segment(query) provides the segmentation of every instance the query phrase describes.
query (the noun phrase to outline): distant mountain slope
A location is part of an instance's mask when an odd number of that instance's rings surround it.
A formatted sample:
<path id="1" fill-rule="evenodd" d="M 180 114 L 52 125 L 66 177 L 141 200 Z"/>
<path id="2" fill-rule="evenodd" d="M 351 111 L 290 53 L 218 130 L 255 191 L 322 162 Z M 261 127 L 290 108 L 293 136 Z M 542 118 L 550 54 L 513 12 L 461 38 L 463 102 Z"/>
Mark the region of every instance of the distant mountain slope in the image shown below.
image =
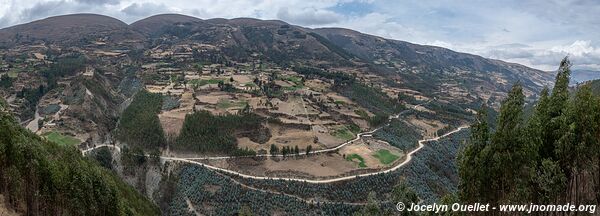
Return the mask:
<path id="1" fill-rule="evenodd" d="M 142 39 L 143 37 L 138 33 L 129 29 L 127 24 L 117 19 L 103 15 L 91 14 L 74 14 L 70 15 L 57 16 L 35 21 L 28 23 L 14 26 L 8 28 L 0 29 L 0 44 L 5 46 L 17 44 L 30 43 L 38 41 L 68 45 L 76 45 L 89 40 L 94 40 L 100 38 L 115 41 L 119 41 L 127 39 Z"/>
<path id="2" fill-rule="evenodd" d="M 198 27 L 207 27 L 208 25 L 201 19 L 189 16 L 177 14 L 162 14 L 158 15 L 155 15 L 135 22 L 130 24 L 131 28 L 144 34 L 150 36 L 154 36 L 162 33 L 169 30 L 168 28 L 183 27 L 191 25 L 194 25 Z"/>
<path id="3" fill-rule="evenodd" d="M 402 41 L 387 39 L 341 28 L 328 28 L 310 29 L 292 25 L 276 20 L 262 20 L 247 18 L 202 20 L 194 17 L 175 14 L 165 14 L 149 17 L 128 25 L 116 19 L 101 15 L 87 14 L 75 14 L 49 18 L 0 30 L 0 46 L 8 46 L 18 44 L 30 44 L 36 41 L 42 41 L 70 46 L 84 45 L 96 40 L 112 41 L 123 48 L 123 41 L 132 40 L 141 40 L 146 41 L 145 49 L 153 49 L 165 44 L 169 45 L 202 44 L 216 47 L 217 54 L 239 62 L 258 59 L 265 60 L 285 67 L 295 65 L 306 65 L 324 68 L 353 68 L 352 73 L 359 72 L 367 75 L 376 74 L 384 78 L 380 81 L 393 87 L 410 89 L 435 96 L 429 93 L 464 94 L 487 99 L 500 97 L 517 81 L 523 83 L 527 96 L 538 93 L 544 85 L 551 85 L 552 74 L 516 64 L 484 58 L 476 55 L 461 53 L 439 47 L 419 45 Z"/>
<path id="4" fill-rule="evenodd" d="M 572 71 L 571 78 L 571 84 L 574 84 L 584 82 L 589 80 L 593 80 L 600 79 L 600 71 L 586 70 L 576 69 Z"/>
<path id="5" fill-rule="evenodd" d="M 217 19 L 203 20 L 187 16 L 171 14 L 153 16 L 133 23 L 130 26 L 137 31 L 147 35 L 149 40 L 154 41 L 158 40 L 168 43 L 183 44 L 196 43 L 209 44 L 219 47 L 224 55 L 238 61 L 243 61 L 252 56 L 258 55 L 270 61 L 285 65 L 289 65 L 293 63 L 316 61 L 325 61 L 336 64 L 344 63 L 349 64 L 346 57 L 335 52 L 332 52 L 331 47 L 321 43 L 319 39 L 302 28 L 290 25 L 282 21 L 274 20 L 261 20 L 249 18 L 223 19 Z"/>
<path id="6" fill-rule="evenodd" d="M 480 56 L 465 53 L 461 53 L 439 47 L 414 44 L 402 41 L 392 40 L 370 35 L 347 29 L 337 28 L 320 28 L 312 30 L 323 36 L 336 45 L 361 58 L 389 70 L 406 74 L 405 78 L 411 79 L 409 83 L 420 83 L 431 88 L 437 88 L 445 80 L 451 79 L 460 73 L 466 82 L 477 82 L 472 84 L 477 86 L 494 85 L 500 84 L 502 88 L 497 90 L 506 91 L 508 87 L 504 84 L 512 84 L 520 80 L 530 92 L 537 92 L 545 85 L 551 85 L 552 74 L 517 64 L 484 58 Z M 478 80 L 469 80 L 469 78 L 480 76 Z M 469 73 L 475 76 L 464 76 Z M 411 73 L 417 76 L 410 75 Z"/>

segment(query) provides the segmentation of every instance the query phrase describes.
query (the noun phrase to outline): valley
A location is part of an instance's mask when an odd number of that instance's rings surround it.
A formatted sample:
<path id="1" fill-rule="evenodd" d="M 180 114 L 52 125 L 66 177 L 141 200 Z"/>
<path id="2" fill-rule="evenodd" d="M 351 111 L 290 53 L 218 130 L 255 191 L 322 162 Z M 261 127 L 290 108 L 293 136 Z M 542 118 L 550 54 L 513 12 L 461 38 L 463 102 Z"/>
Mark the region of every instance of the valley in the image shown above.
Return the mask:
<path id="1" fill-rule="evenodd" d="M 125 209 L 157 207 L 138 214 L 189 215 L 233 215 L 248 210 L 257 215 L 334 215 L 359 213 L 372 204 L 394 215 L 398 196 L 425 203 L 434 203 L 458 192 L 459 178 L 457 158 L 471 134 L 471 125 L 484 107 L 495 118 L 514 83 L 520 83 L 526 104 L 534 104 L 543 88 L 553 86 L 553 74 L 515 64 L 432 46 L 419 45 L 365 34 L 348 29 L 300 27 L 282 21 L 245 18 L 225 19 L 203 19 L 177 14 L 156 15 L 128 24 L 109 16 L 90 14 L 74 14 L 48 18 L 0 30 L 0 94 L 6 119 L 15 119 L 5 128 L 15 128 L 48 148 L 81 153 L 76 155 L 97 173 L 118 177 L 116 193 L 128 193 L 131 187 L 144 198 Z M 16 197 L 10 203 L 19 212 L 29 212 L 31 200 Z"/>

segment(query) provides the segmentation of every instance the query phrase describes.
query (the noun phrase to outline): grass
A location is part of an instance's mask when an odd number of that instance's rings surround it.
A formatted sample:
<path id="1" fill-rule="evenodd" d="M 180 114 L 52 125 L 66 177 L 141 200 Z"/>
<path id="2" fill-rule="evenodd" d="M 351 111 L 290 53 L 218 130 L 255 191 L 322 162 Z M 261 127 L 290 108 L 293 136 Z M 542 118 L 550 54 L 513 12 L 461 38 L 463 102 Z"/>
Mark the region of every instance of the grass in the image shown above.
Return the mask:
<path id="1" fill-rule="evenodd" d="M 333 102 L 336 104 L 340 105 L 344 105 L 347 103 L 345 101 L 337 100 Z"/>
<path id="2" fill-rule="evenodd" d="M 283 88 L 284 90 L 289 91 L 295 91 L 303 88 L 305 86 L 301 85 L 295 85 L 293 86 L 287 86 Z"/>
<path id="3" fill-rule="evenodd" d="M 330 134 L 338 138 L 345 140 L 349 140 L 355 138 L 356 134 L 360 132 L 361 131 L 360 127 L 354 124 L 349 124 L 351 125 L 343 126 L 342 126 L 336 129 L 332 132 Z"/>
<path id="4" fill-rule="evenodd" d="M 393 162 L 399 158 L 399 156 L 392 154 L 389 150 L 385 149 L 380 149 L 382 150 L 378 150 L 373 156 L 378 159 L 383 164 L 389 164 Z"/>
<path id="5" fill-rule="evenodd" d="M 357 109 L 353 111 L 355 112 L 355 113 L 360 116 L 364 119 L 369 119 L 369 116 L 367 112 L 361 109 Z"/>
<path id="6" fill-rule="evenodd" d="M 247 82 L 249 83 L 245 83 L 244 86 L 249 87 L 259 87 L 253 82 Z"/>
<path id="7" fill-rule="evenodd" d="M 227 109 L 233 107 L 243 107 L 248 103 L 245 101 L 240 101 L 234 102 L 228 99 L 222 99 L 218 101 L 217 106 L 218 108 L 223 109 Z"/>
<path id="8" fill-rule="evenodd" d="M 302 82 L 302 78 L 300 77 L 293 76 L 289 76 L 284 78 L 281 80 L 285 80 L 294 83 L 294 85 L 289 87 L 285 87 L 282 89 L 289 91 L 295 91 L 304 88 L 304 86 Z"/>
<path id="9" fill-rule="evenodd" d="M 356 129 L 352 126 L 349 127 L 351 128 L 349 131 L 348 127 L 344 126 L 341 127 L 336 129 L 330 134 L 338 138 L 345 140 L 349 140 L 355 138 L 355 133 L 352 132 Z M 360 128 L 359 129 L 360 131 Z"/>
<path id="10" fill-rule="evenodd" d="M 64 135 L 60 133 L 53 131 L 52 132 L 48 132 L 43 135 L 45 137 L 50 141 L 58 144 L 64 146 L 73 146 L 78 144 L 82 142 L 79 139 L 69 136 Z"/>
<path id="11" fill-rule="evenodd" d="M 301 85 L 302 81 L 302 78 L 301 77 L 293 76 L 289 76 L 287 77 L 286 77 L 282 80 L 286 80 L 292 82 L 297 85 Z"/>
<path id="12" fill-rule="evenodd" d="M 356 154 L 350 154 L 352 155 L 348 155 L 346 158 L 347 161 L 354 161 L 352 160 L 357 159 L 359 162 L 358 166 L 362 168 L 367 167 L 365 163 L 363 158 L 360 155 Z"/>
<path id="13" fill-rule="evenodd" d="M 191 80 L 189 84 L 195 87 L 198 87 L 210 84 L 217 84 L 221 81 L 224 81 L 221 79 L 207 79 L 209 80 L 201 79 L 193 79 L 195 80 Z"/>
<path id="14" fill-rule="evenodd" d="M 12 78 L 14 78 L 18 77 L 18 73 L 21 71 L 16 70 L 12 70 L 8 72 L 7 75 Z"/>

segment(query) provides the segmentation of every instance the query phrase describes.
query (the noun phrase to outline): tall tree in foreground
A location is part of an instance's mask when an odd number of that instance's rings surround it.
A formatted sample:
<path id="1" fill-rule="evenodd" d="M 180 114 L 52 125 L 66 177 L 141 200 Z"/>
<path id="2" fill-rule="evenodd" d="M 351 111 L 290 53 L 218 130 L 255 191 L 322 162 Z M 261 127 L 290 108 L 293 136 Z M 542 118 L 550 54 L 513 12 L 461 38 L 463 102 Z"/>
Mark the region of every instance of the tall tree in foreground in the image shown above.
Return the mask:
<path id="1" fill-rule="evenodd" d="M 555 150 L 559 163 L 569 178 L 568 191 L 572 192 L 567 201 L 572 201 L 576 203 L 588 200 L 581 200 L 581 194 L 585 192 L 588 183 L 585 179 L 590 170 L 589 165 L 593 163 L 596 159 L 597 150 L 600 143 L 598 139 L 598 134 L 600 130 L 600 119 L 598 115 L 599 104 L 592 94 L 589 86 L 582 86 L 571 100 L 564 114 L 560 119 L 561 125 L 560 132 L 561 137 L 558 139 Z"/>
<path id="2" fill-rule="evenodd" d="M 543 119 L 548 122 L 543 122 L 540 126 L 543 130 L 541 139 L 542 141 L 540 148 L 540 154 L 541 158 L 549 158 L 556 159 L 555 148 L 556 141 L 560 138 L 561 128 L 561 122 L 559 118 L 565 111 L 569 97 L 569 91 L 568 86 L 571 72 L 570 69 L 571 64 L 568 58 L 566 56 L 561 62 L 556 76 L 555 85 L 550 96 L 547 101 L 540 101 L 540 106 L 542 106 L 537 114 Z M 541 103 L 548 103 L 544 104 Z"/>
<path id="3" fill-rule="evenodd" d="M 481 198 L 488 194 L 483 187 L 486 181 L 485 176 L 487 166 L 485 166 L 485 156 L 482 152 L 489 142 L 489 126 L 487 120 L 486 106 L 483 106 L 478 112 L 475 121 L 471 126 L 471 136 L 469 141 L 464 148 L 462 152 L 459 153 L 458 158 L 459 169 L 458 172 L 461 180 L 459 184 L 459 195 L 463 201 L 475 201 L 474 198 Z"/>
<path id="4" fill-rule="evenodd" d="M 516 83 L 513 87 L 504 101 L 501 106 L 496 131 L 491 138 L 491 142 L 489 146 L 490 174 L 491 191 L 496 192 L 496 201 L 519 201 L 525 199 L 528 194 L 526 185 L 531 178 L 532 166 L 529 160 L 531 153 L 523 138 L 522 128 L 524 128 L 523 117 L 524 97 L 520 83 Z"/>
<path id="5" fill-rule="evenodd" d="M 590 87 L 586 85 L 580 86 L 569 93 L 570 61 L 566 58 L 561 61 L 554 89 L 550 92 L 546 87 L 541 93 L 533 114 L 525 126 L 523 116 L 524 97 L 519 84 L 515 85 L 501 105 L 496 131 L 490 136 L 490 140 L 483 148 L 479 148 L 488 136 L 484 136 L 486 127 L 479 116 L 473 125 L 471 139 L 460 154 L 459 161 L 459 174 L 461 181 L 459 188 L 459 198 L 466 202 L 480 201 L 494 203 L 540 203 L 545 204 L 558 203 L 591 204 L 600 202 L 600 97 L 594 96 Z"/>

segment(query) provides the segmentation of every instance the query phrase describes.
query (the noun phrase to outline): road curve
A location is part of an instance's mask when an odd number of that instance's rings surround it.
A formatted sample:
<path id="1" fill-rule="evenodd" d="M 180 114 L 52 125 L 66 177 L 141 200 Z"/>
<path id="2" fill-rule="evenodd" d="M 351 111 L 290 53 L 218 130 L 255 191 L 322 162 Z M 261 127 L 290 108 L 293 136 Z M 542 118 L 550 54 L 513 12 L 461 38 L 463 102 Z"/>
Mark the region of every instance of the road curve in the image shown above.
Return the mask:
<path id="1" fill-rule="evenodd" d="M 186 159 L 182 158 L 168 157 L 161 157 L 162 159 L 174 161 L 179 161 L 194 164 L 200 165 L 207 168 L 231 174 L 245 178 L 248 178 L 260 180 L 274 180 L 295 181 L 311 183 L 316 184 L 323 184 L 336 182 L 354 179 L 358 177 L 363 177 L 376 175 L 386 173 L 392 172 L 404 166 L 409 163 L 412 159 L 412 155 L 417 152 L 424 147 L 425 142 L 440 140 L 439 139 L 450 135 L 460 131 L 469 127 L 465 126 L 462 126 L 454 130 L 441 136 L 433 138 L 421 140 L 417 143 L 420 145 L 415 149 L 408 153 L 406 159 L 401 163 L 389 169 L 371 173 L 361 174 L 348 176 L 329 179 L 320 180 L 316 180 L 296 178 L 273 177 L 255 176 L 249 175 L 230 170 L 217 167 L 206 164 L 199 162 Z"/>
<path id="2" fill-rule="evenodd" d="M 272 180 L 295 181 L 317 184 L 323 184 L 336 182 L 354 179 L 358 177 L 363 177 L 376 175 L 386 173 L 392 172 L 404 166 L 409 163 L 412 159 L 413 154 L 414 154 L 423 148 L 425 142 L 436 141 L 440 139 L 448 136 L 458 132 L 464 129 L 468 128 L 468 126 L 461 126 L 461 127 L 440 136 L 428 139 L 418 140 L 418 147 L 408 153 L 406 159 L 401 163 L 389 169 L 383 170 L 377 172 L 362 174 L 348 176 L 329 179 L 319 180 L 306 179 L 296 178 L 274 177 L 254 176 L 241 173 L 231 170 L 221 168 L 185 158 L 172 157 L 162 156 L 160 158 L 167 161 L 176 161 L 193 164 L 199 165 L 206 168 L 238 176 L 243 178 L 247 178 L 261 180 Z M 115 145 L 110 145 L 102 144 L 89 149 L 82 151 L 83 155 L 87 153 L 94 149 L 102 147 L 110 147 L 114 148 L 118 151 L 120 151 L 119 147 Z"/>
<path id="3" fill-rule="evenodd" d="M 429 103 L 431 100 L 420 104 L 414 105 L 409 109 L 404 110 L 397 114 L 389 117 L 387 123 L 384 125 L 367 132 L 358 133 L 354 139 L 345 142 L 341 144 L 331 148 L 324 149 L 312 151 L 308 154 L 322 153 L 335 151 L 339 149 L 360 139 L 365 136 L 372 136 L 372 134 L 384 127 L 389 126 L 393 119 L 397 119 L 403 114 L 414 109 L 419 106 Z M 180 159 L 197 160 L 216 160 L 238 158 L 242 158 L 246 157 L 250 158 L 263 157 L 285 157 L 286 155 L 280 154 L 259 154 L 261 155 L 238 156 L 211 156 L 203 157 L 183 158 Z M 286 156 L 297 156 L 306 155 L 306 152 L 299 152 L 301 153 L 288 155 Z"/>
<path id="4" fill-rule="evenodd" d="M 317 184 L 323 184 L 336 182 L 354 179 L 358 177 L 363 177 L 392 172 L 408 164 L 412 159 L 412 155 L 424 147 L 425 142 L 435 141 L 460 131 L 469 127 L 467 126 L 461 126 L 454 130 L 440 136 L 428 139 L 418 140 L 418 147 L 409 152 L 403 162 L 391 168 L 371 173 L 360 174 L 335 178 L 319 180 L 295 178 L 275 177 L 256 176 L 244 174 L 236 171 L 221 168 L 196 161 L 194 160 L 212 160 L 227 159 L 249 157 L 284 157 L 284 155 L 280 154 L 275 155 L 267 154 L 248 156 L 219 156 L 207 157 L 185 158 L 164 156 L 160 156 L 161 159 L 167 161 L 176 161 L 199 165 L 204 167 L 210 169 L 238 176 L 244 178 L 248 178 L 260 180 L 273 180 L 296 181 Z M 353 139 L 331 148 L 313 151 L 309 154 L 321 153 L 335 151 L 366 136 L 370 136 L 377 131 L 382 128 L 390 125 L 391 120 L 399 118 L 403 114 L 411 110 L 411 109 L 407 109 L 393 116 L 390 116 L 386 124 L 370 131 L 356 134 L 358 135 Z M 113 148 L 119 152 L 122 150 L 119 146 L 107 144 L 101 144 L 88 149 L 82 150 L 82 154 L 86 154 L 97 148 L 106 147 Z M 412 109 L 422 105 L 431 102 L 427 100 L 427 102 L 413 106 Z M 293 155 L 306 155 L 306 151 L 301 153 Z M 147 157 L 151 155 L 146 154 Z"/>

